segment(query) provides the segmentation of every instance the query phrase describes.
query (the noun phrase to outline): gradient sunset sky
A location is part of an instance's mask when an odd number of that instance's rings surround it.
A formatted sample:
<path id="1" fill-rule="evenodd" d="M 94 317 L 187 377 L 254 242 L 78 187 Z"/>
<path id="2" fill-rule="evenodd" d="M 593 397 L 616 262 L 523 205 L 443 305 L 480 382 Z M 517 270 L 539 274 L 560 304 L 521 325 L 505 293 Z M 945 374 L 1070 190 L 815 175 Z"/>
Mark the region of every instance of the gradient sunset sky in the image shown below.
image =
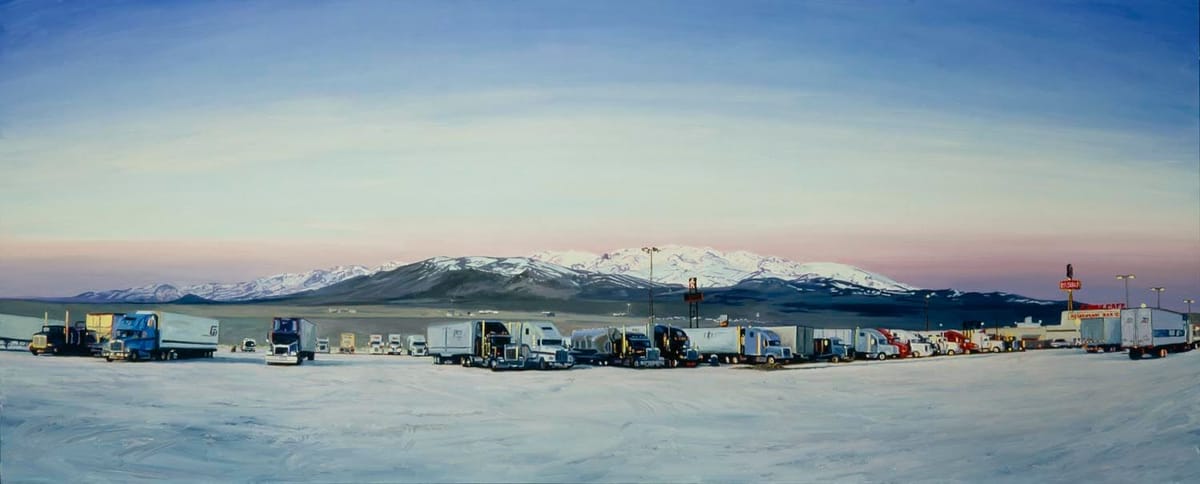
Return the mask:
<path id="1" fill-rule="evenodd" d="M 340 264 L 371 264 L 441 255 L 524 255 L 540 250 L 591 250 L 674 243 L 856 265 L 920 287 L 1010 291 L 1036 297 L 1062 297 L 1055 287 L 1069 261 L 1086 287 L 1077 297 L 1098 303 L 1123 299 L 1118 273 L 1136 273 L 1133 302 L 1154 301 L 1147 286 L 1167 286 L 1163 305 L 1182 310 L 1182 297 L 1200 297 L 1200 36 L 1196 2 L 916 2 L 799 2 L 389 2 L 10 2 L 0 13 L 0 296 L 56 296 L 155 283 L 231 282 Z"/>

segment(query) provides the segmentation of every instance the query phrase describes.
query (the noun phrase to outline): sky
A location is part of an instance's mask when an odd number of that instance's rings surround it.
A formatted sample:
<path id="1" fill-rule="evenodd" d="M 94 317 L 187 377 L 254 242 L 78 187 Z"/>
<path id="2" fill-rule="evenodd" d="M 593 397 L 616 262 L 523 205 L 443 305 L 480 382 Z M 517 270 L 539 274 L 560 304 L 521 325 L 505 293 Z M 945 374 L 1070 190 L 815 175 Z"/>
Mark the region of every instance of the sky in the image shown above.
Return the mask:
<path id="1" fill-rule="evenodd" d="M 808 2 L 415 2 L 6 2 L 0 10 L 0 297 L 63 295 L 156 283 L 230 282 L 342 264 L 374 265 L 444 255 L 523 255 L 542 250 L 605 250 L 670 243 L 853 264 L 919 287 L 1009 291 L 1036 297 L 1061 297 L 1056 285 L 1069 262 L 1085 285 L 1077 297 L 1102 302 L 1124 299 L 1118 273 L 1137 273 L 1131 293 L 1165 285 L 1164 303 L 1200 296 L 1200 19 L 1195 2 L 913 2 L 818 1 Z"/>

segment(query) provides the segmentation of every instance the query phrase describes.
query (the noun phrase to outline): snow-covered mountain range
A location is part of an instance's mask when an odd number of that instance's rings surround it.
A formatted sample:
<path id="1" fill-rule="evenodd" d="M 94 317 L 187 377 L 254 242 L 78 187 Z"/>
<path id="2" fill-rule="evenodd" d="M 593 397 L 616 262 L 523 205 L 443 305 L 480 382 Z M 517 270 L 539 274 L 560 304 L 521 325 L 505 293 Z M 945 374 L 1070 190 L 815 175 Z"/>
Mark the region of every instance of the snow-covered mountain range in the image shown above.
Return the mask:
<path id="1" fill-rule="evenodd" d="M 168 302 L 190 294 L 213 301 L 243 301 L 283 296 L 324 288 L 361 276 L 371 276 L 422 263 L 424 271 L 407 271 L 414 277 L 424 277 L 438 271 L 470 270 L 510 277 L 524 274 L 528 277 L 599 281 L 623 287 L 646 287 L 650 278 L 650 257 L 638 247 L 597 254 L 579 251 L 544 251 L 525 257 L 436 257 L 408 265 L 394 262 L 373 268 L 357 265 L 320 269 L 298 274 L 279 274 L 247 282 L 180 285 L 161 283 L 134 288 L 82 293 L 72 299 L 96 302 Z M 814 282 L 864 288 L 885 293 L 906 293 L 918 288 L 854 266 L 828 262 L 800 263 L 774 256 L 764 256 L 744 251 L 726 253 L 710 248 L 665 245 L 654 256 L 654 283 L 685 285 L 689 277 L 697 277 L 702 287 L 729 287 L 747 280 L 776 278 L 787 281 Z"/>
<path id="2" fill-rule="evenodd" d="M 326 287 L 356 277 L 394 269 L 403 264 L 392 262 L 373 269 L 360 265 L 338 266 L 326 269 L 318 269 L 302 273 L 283 273 L 240 283 L 207 283 L 191 285 L 175 285 L 166 283 L 154 284 L 140 287 L 93 292 L 87 292 L 77 295 L 74 299 L 96 302 L 162 302 L 173 301 L 189 294 L 216 301 L 243 301 L 281 296 Z"/>
<path id="3" fill-rule="evenodd" d="M 665 244 L 654 256 L 654 281 L 675 284 L 686 284 L 689 277 L 697 277 L 699 285 L 706 287 L 728 287 L 748 279 L 773 278 L 785 280 L 825 280 L 838 281 L 886 292 L 906 292 L 916 290 L 916 287 L 898 282 L 882 275 L 849 265 L 828 262 L 800 263 L 774 256 L 764 256 L 744 251 L 737 251 L 726 253 L 710 248 L 700 248 Z M 581 270 L 612 274 L 624 274 L 646 279 L 650 279 L 650 256 L 639 248 L 616 250 L 601 254 L 577 251 L 540 252 L 530 258 Z"/>

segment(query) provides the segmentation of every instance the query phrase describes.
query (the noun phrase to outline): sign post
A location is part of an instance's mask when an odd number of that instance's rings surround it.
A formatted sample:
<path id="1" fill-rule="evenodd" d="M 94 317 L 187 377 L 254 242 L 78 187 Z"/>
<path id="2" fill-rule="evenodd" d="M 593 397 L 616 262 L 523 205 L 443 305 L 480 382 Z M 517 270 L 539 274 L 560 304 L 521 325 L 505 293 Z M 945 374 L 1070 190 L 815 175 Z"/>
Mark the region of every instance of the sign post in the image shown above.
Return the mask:
<path id="1" fill-rule="evenodd" d="M 1068 296 L 1068 311 L 1073 311 L 1073 292 L 1081 289 L 1081 281 L 1077 280 L 1073 278 L 1073 268 L 1072 264 L 1067 264 L 1066 271 L 1067 278 L 1059 282 L 1059 289 L 1067 292 Z"/>

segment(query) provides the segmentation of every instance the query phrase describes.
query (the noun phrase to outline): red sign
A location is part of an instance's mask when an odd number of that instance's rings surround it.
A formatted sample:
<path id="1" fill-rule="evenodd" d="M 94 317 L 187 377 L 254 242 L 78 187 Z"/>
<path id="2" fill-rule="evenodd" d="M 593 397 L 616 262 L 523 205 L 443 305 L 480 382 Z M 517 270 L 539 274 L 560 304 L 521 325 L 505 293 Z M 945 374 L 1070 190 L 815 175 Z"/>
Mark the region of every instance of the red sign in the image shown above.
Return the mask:
<path id="1" fill-rule="evenodd" d="M 1106 303 L 1104 304 L 1081 304 L 1080 307 L 1081 310 L 1092 310 L 1115 309 L 1125 309 L 1125 303 Z"/>
<path id="2" fill-rule="evenodd" d="M 1065 279 L 1059 282 L 1059 286 L 1060 290 L 1081 290 L 1081 281 L 1072 279 Z"/>

